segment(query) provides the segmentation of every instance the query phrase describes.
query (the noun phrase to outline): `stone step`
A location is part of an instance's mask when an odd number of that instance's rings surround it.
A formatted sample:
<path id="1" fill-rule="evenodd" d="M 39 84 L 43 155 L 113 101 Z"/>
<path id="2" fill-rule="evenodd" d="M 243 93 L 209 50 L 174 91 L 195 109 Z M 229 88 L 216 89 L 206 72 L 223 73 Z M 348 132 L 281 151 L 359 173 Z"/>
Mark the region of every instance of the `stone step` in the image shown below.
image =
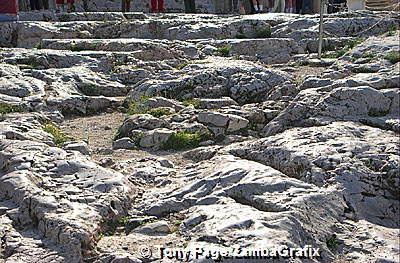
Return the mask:
<path id="1" fill-rule="evenodd" d="M 265 38 L 267 39 L 234 39 L 216 40 L 212 41 L 208 40 L 191 41 L 191 43 L 180 41 L 142 39 L 45 39 L 41 41 L 41 47 L 46 49 L 61 50 L 68 50 L 78 52 L 98 51 L 117 52 L 133 52 L 143 54 L 142 58 L 146 60 L 169 59 L 184 57 L 192 59 L 200 59 L 203 55 L 232 56 L 243 56 L 243 58 L 253 60 L 258 59 L 267 64 L 284 63 L 288 62 L 293 54 L 297 54 L 303 52 L 293 39 Z"/>
<path id="2" fill-rule="evenodd" d="M 86 38 L 99 39 L 122 38 L 162 39 L 177 40 L 202 39 L 230 39 L 239 38 L 244 39 L 248 38 L 265 37 L 271 32 L 270 25 L 279 21 L 283 21 L 278 16 L 277 21 L 273 22 L 273 17 L 249 17 L 241 19 L 237 17 L 229 17 L 216 19 L 216 16 L 187 16 L 187 19 L 177 18 L 173 16 L 161 17 L 155 17 L 151 16 L 151 19 L 141 19 L 137 18 L 133 20 L 125 19 L 119 21 L 117 18 L 122 16 L 110 14 L 110 18 L 118 20 L 102 21 L 82 21 L 64 22 L 24 21 L 16 23 L 3 23 L 0 29 L 0 46 L 24 47 L 29 48 L 34 47 L 42 38 L 51 39 L 65 39 Z M 76 14 L 77 19 L 84 19 L 84 15 L 92 16 L 82 12 L 81 18 Z M 92 19 L 98 19 L 102 16 L 97 16 L 93 15 Z"/>
<path id="3" fill-rule="evenodd" d="M 161 60 L 182 58 L 183 57 L 193 59 L 200 59 L 200 53 L 194 44 L 180 41 L 161 40 L 143 39 L 45 39 L 41 41 L 41 47 L 46 49 L 61 50 L 69 50 L 75 52 L 84 52 L 83 55 L 87 52 L 94 53 L 90 51 L 101 52 L 105 51 L 108 52 L 123 52 L 130 53 L 134 52 L 136 58 L 144 60 Z"/>

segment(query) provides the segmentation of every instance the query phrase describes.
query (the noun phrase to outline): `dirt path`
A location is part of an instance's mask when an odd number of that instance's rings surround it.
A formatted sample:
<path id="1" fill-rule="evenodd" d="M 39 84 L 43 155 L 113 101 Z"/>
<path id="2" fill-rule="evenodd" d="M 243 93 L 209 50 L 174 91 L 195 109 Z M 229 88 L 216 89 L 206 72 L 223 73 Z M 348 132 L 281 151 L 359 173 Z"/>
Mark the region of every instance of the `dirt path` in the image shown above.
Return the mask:
<path id="1" fill-rule="evenodd" d="M 102 162 L 106 158 L 112 159 L 113 163 L 119 163 L 133 158 L 156 157 L 163 157 L 168 159 L 173 162 L 175 166 L 183 166 L 191 162 L 182 156 L 183 151 L 167 151 L 137 150 L 126 150 L 122 149 L 116 150 L 112 150 L 112 141 L 117 129 L 118 129 L 127 115 L 119 112 L 114 112 L 112 113 L 105 113 L 93 116 L 77 117 L 66 119 L 60 126 L 63 131 L 68 135 L 79 140 L 83 140 L 87 142 L 91 157 L 94 161 Z"/>

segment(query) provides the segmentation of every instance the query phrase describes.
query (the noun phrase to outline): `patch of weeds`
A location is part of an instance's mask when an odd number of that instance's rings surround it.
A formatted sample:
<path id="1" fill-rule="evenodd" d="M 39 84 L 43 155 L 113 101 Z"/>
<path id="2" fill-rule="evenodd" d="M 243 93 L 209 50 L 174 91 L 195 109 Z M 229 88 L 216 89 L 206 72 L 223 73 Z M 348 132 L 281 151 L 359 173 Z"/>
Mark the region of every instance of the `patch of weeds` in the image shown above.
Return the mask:
<path id="1" fill-rule="evenodd" d="M 22 112 L 23 110 L 23 108 L 21 106 L 13 105 L 5 103 L 0 103 L 0 117 L 1 117 L 6 114 L 11 113 L 18 112 Z"/>
<path id="2" fill-rule="evenodd" d="M 246 39 L 246 36 L 243 34 L 237 34 L 235 37 L 238 39 Z"/>
<path id="3" fill-rule="evenodd" d="M 192 99 L 190 100 L 186 100 L 182 101 L 182 103 L 183 105 L 188 106 L 193 105 L 194 108 L 197 109 L 201 106 L 200 105 L 198 101 L 199 100 Z"/>
<path id="4" fill-rule="evenodd" d="M 231 49 L 231 46 L 227 45 L 220 47 L 215 50 L 214 53 L 218 54 L 219 55 L 224 57 L 228 57 L 230 53 Z"/>
<path id="5" fill-rule="evenodd" d="M 130 102 L 132 103 L 128 104 L 128 108 L 127 112 L 129 115 L 140 114 L 144 114 L 148 112 L 148 109 L 146 109 L 139 107 L 139 104 L 143 103 L 153 97 L 147 95 L 143 95 L 143 96 L 139 98 L 139 100 L 135 102 Z"/>
<path id="6" fill-rule="evenodd" d="M 186 67 L 189 63 L 185 62 L 181 63 L 180 63 L 176 66 L 174 67 L 178 70 L 181 70 Z"/>
<path id="7" fill-rule="evenodd" d="M 373 117 L 381 117 L 385 116 L 389 113 L 388 111 L 384 111 L 372 108 L 371 108 L 368 113 L 368 116 Z"/>
<path id="8" fill-rule="evenodd" d="M 336 249 L 337 247 L 340 243 L 338 239 L 337 238 L 336 234 L 331 235 L 327 240 L 326 238 L 326 244 L 327 246 L 331 251 Z"/>
<path id="9" fill-rule="evenodd" d="M 361 68 L 357 68 L 353 71 L 355 71 L 355 73 L 374 73 L 377 71 L 369 68 L 363 67 L 359 67 Z"/>
<path id="10" fill-rule="evenodd" d="M 79 89 L 84 95 L 89 96 L 96 96 L 100 95 L 100 92 L 98 87 L 94 85 L 86 85 L 79 87 Z"/>
<path id="11" fill-rule="evenodd" d="M 368 159 L 368 160 L 364 162 L 365 166 L 372 171 L 378 172 L 380 171 L 380 167 L 370 159 Z"/>
<path id="12" fill-rule="evenodd" d="M 35 44 L 34 47 L 34 48 L 38 49 L 42 49 L 42 46 L 40 42 L 39 42 Z"/>
<path id="13" fill-rule="evenodd" d="M 386 32 L 384 36 L 388 37 L 393 36 L 395 35 L 395 31 L 397 30 L 395 26 L 394 27 L 393 25 L 389 27 L 387 32 Z"/>
<path id="14" fill-rule="evenodd" d="M 118 128 L 115 133 L 115 135 L 114 135 L 112 140 L 115 141 L 121 138 L 121 130 Z"/>
<path id="15" fill-rule="evenodd" d="M 372 53 L 364 53 L 362 56 L 362 58 L 373 58 L 375 55 Z"/>
<path id="16" fill-rule="evenodd" d="M 256 32 L 256 38 L 270 38 L 272 33 L 270 27 L 265 27 L 261 29 Z"/>
<path id="17" fill-rule="evenodd" d="M 107 223 L 107 231 L 104 232 L 104 235 L 107 236 L 111 236 L 115 234 L 117 230 L 117 228 L 121 227 L 125 227 L 128 223 L 131 218 L 129 217 L 124 217 L 116 221 L 112 221 Z"/>
<path id="18" fill-rule="evenodd" d="M 176 226 L 180 226 L 182 223 L 182 221 L 175 221 L 174 224 Z"/>
<path id="19" fill-rule="evenodd" d="M 51 122 L 44 124 L 43 130 L 48 133 L 52 135 L 54 138 L 56 145 L 59 146 L 62 144 L 71 140 L 69 137 L 64 134 L 64 132 L 53 123 Z"/>
<path id="20" fill-rule="evenodd" d="M 171 150 L 169 149 L 177 150 L 188 149 L 198 147 L 199 143 L 205 139 L 202 135 L 196 133 L 180 132 L 172 135 L 171 136 L 168 140 L 163 146 L 164 151 L 165 150 Z"/>
<path id="21" fill-rule="evenodd" d="M 38 63 L 37 62 L 34 57 L 30 57 L 27 59 L 25 59 L 21 61 L 18 65 L 20 69 L 36 69 L 43 68 L 43 66 Z"/>
<path id="22" fill-rule="evenodd" d="M 325 54 L 322 55 L 322 58 L 337 58 L 341 57 L 351 50 L 352 49 L 364 41 L 366 39 L 359 38 L 355 38 L 347 43 L 342 49 L 338 50 L 333 53 Z"/>
<path id="23" fill-rule="evenodd" d="M 75 44 L 77 43 L 72 43 L 70 46 L 70 50 L 74 52 L 77 52 L 87 50 L 95 50 L 97 46 L 95 43 L 94 45 L 94 43 L 87 46 L 81 45 Z"/>
<path id="24" fill-rule="evenodd" d="M 390 53 L 383 58 L 387 60 L 388 60 L 393 64 L 400 62 L 400 52 L 394 52 Z"/>
<path id="25" fill-rule="evenodd" d="M 151 109 L 146 112 L 146 113 L 158 118 L 162 116 L 169 115 L 172 113 L 167 109 L 161 108 L 154 108 L 156 109 Z"/>

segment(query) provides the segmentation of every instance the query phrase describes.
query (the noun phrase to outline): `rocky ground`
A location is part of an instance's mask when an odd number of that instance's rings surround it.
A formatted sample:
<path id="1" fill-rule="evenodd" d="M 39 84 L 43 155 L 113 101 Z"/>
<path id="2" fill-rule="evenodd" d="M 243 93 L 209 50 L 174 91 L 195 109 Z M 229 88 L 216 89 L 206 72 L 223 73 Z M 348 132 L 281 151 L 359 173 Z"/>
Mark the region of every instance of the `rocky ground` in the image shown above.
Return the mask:
<path id="1" fill-rule="evenodd" d="M 27 262 L 53 263 L 70 262 L 120 263 L 125 262 L 177 262 L 177 259 L 160 258 L 160 247 L 188 249 L 240 247 L 244 249 L 272 248 L 277 246 L 302 247 L 309 245 L 320 249 L 321 257 L 310 259 L 278 257 L 269 262 L 400 262 L 399 239 L 400 164 L 399 157 L 400 107 L 399 102 L 400 78 L 398 17 L 385 13 L 357 12 L 325 16 L 324 59 L 317 59 L 318 17 L 287 14 L 266 14 L 242 16 L 125 13 L 45 13 L 23 14 L 19 23 L 2 23 L 0 29 L 0 117 L 0 263 Z M 248 258 L 234 259 L 227 257 L 221 262 L 267 262 Z M 216 262 L 208 258 L 195 259 L 191 262 Z M 152 255 L 144 253 L 143 244 L 152 251 Z"/>

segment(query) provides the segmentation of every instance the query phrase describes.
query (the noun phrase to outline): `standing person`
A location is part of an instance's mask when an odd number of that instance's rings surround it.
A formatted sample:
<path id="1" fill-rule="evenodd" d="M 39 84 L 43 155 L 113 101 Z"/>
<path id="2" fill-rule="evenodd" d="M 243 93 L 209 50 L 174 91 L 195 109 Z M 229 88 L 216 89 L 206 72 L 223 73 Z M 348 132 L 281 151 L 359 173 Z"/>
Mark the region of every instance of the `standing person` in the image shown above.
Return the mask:
<path id="1" fill-rule="evenodd" d="M 15 21 L 19 20 L 18 19 L 18 4 L 17 0 L 1 0 L 0 3 L 0 22 Z"/>
<path id="2" fill-rule="evenodd" d="M 130 12 L 130 0 L 122 0 L 121 3 L 122 7 L 121 5 L 122 12 Z"/>
<path id="3" fill-rule="evenodd" d="M 156 12 L 162 12 L 166 11 L 164 9 L 164 0 L 151 0 L 151 12 L 155 13 Z"/>

